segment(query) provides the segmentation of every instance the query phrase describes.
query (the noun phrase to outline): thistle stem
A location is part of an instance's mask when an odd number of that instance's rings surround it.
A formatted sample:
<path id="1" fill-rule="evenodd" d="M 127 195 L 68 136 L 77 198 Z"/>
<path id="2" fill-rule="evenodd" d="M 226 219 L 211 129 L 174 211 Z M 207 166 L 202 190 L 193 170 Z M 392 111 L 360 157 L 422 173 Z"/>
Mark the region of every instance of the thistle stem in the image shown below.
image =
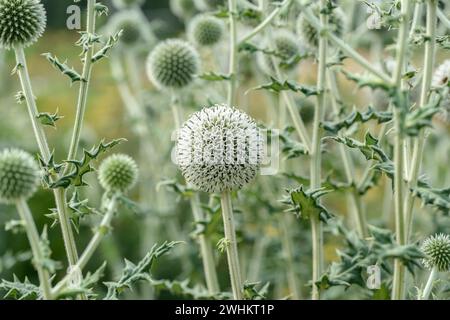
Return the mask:
<path id="1" fill-rule="evenodd" d="M 438 272 L 436 267 L 433 267 L 430 274 L 425 287 L 419 298 L 419 300 L 428 300 L 432 290 L 434 281 L 435 281 Z"/>
<path id="2" fill-rule="evenodd" d="M 228 191 L 224 191 L 221 196 L 221 203 L 223 220 L 224 224 L 225 238 L 227 242 L 227 247 L 226 247 L 229 272 L 234 300 L 243 300 L 242 285 L 243 285 L 241 275 L 238 254 L 234 218 L 233 211 L 230 192 Z"/>
<path id="3" fill-rule="evenodd" d="M 423 63 L 424 67 L 421 91 L 419 108 L 424 108 L 429 101 L 429 91 L 430 91 L 435 59 L 436 43 L 437 4 L 436 0 L 428 0 L 427 5 L 427 9 L 426 32 L 428 39 L 425 45 L 425 50 Z M 425 130 L 421 130 L 418 137 L 414 139 L 410 175 L 408 183 L 408 189 L 411 190 L 415 188 L 417 184 L 424 150 L 426 137 Z M 406 195 L 405 204 L 405 242 L 408 242 L 412 227 L 414 202 L 415 198 L 413 192 L 411 191 Z"/>
<path id="4" fill-rule="evenodd" d="M 94 53 L 95 47 L 93 43 L 90 43 L 88 48 L 84 55 L 83 62 L 83 68 L 80 85 L 76 110 L 76 116 L 70 145 L 67 158 L 69 160 L 75 159 L 77 154 L 86 109 L 88 93 L 92 69 L 92 58 Z M 87 26 L 86 30 L 88 37 L 94 35 L 95 29 L 95 14 L 96 16 L 95 8 L 96 0 L 87 0 Z M 67 166 L 63 173 L 67 173 Z"/>
<path id="5" fill-rule="evenodd" d="M 237 73 L 238 64 L 237 39 L 237 23 L 236 19 L 237 9 L 237 0 L 228 0 L 229 12 L 229 27 L 230 33 L 229 56 L 229 72 L 230 79 L 228 82 L 228 91 L 227 102 L 230 107 L 235 105 L 236 99 Z"/>
<path id="6" fill-rule="evenodd" d="M 18 211 L 21 218 L 25 224 L 25 228 L 30 246 L 33 254 L 34 265 L 37 271 L 44 300 L 52 299 L 51 288 L 50 276 L 48 271 L 43 267 L 43 263 L 44 257 L 40 244 L 40 239 L 39 234 L 30 210 L 25 200 L 21 199 L 16 202 L 16 206 Z"/>
<path id="7" fill-rule="evenodd" d="M 15 53 L 18 66 L 17 70 L 21 84 L 22 89 L 26 100 L 28 110 L 34 133 L 39 149 L 43 161 L 48 162 L 51 156 L 51 153 L 47 141 L 44 130 L 38 121 L 38 112 L 32 88 L 25 56 L 22 46 L 15 49 Z M 61 189 L 54 189 L 53 191 L 62 233 L 67 257 L 70 265 L 75 264 L 77 259 L 77 251 L 72 231 L 70 225 L 70 220 L 66 211 L 65 198 L 65 192 Z"/>
<path id="8" fill-rule="evenodd" d="M 106 208 L 105 213 L 99 225 L 96 230 L 94 235 L 89 242 L 80 258 L 74 266 L 72 266 L 71 270 L 77 270 L 82 271 L 92 257 L 95 252 L 100 244 L 102 240 L 108 232 L 113 217 L 117 209 L 117 199 L 118 195 L 114 195 L 110 198 Z M 69 273 L 54 287 L 53 292 L 56 296 L 62 288 L 66 285 L 70 278 L 71 274 Z"/>
<path id="9" fill-rule="evenodd" d="M 402 101 L 401 105 L 394 106 L 394 121 L 395 131 L 394 154 L 394 194 L 395 216 L 395 226 L 397 245 L 404 245 L 405 233 L 403 210 L 404 167 L 403 157 L 404 147 L 404 134 L 403 130 L 404 112 L 401 108 L 405 108 L 406 101 Z M 406 58 L 406 54 L 408 35 L 408 31 L 411 1 L 407 0 L 401 0 L 401 18 L 397 41 L 397 52 L 396 67 L 394 71 L 392 81 L 397 89 L 398 96 L 405 100 L 402 85 L 402 79 Z M 392 299 L 399 300 L 403 298 L 404 290 L 405 268 L 401 260 L 395 258 L 394 265 L 394 269 L 392 295 Z"/>
<path id="10" fill-rule="evenodd" d="M 327 48 L 327 38 L 322 34 L 320 34 L 318 52 L 318 71 L 317 88 L 318 92 L 316 106 L 314 116 L 312 142 L 312 146 L 310 154 L 310 166 L 311 190 L 321 188 L 321 146 L 322 134 L 320 125 L 323 120 L 325 105 L 326 93 L 325 95 L 326 85 Z M 323 241 L 323 236 L 322 223 L 318 216 L 311 216 L 311 223 L 313 255 L 312 300 L 320 300 L 320 293 L 316 284 L 322 271 L 323 251 L 322 245 Z M 327 0 L 321 0 L 320 3 L 321 8 L 320 21 L 325 28 L 328 24 L 328 17 L 323 11 L 327 4 Z"/>

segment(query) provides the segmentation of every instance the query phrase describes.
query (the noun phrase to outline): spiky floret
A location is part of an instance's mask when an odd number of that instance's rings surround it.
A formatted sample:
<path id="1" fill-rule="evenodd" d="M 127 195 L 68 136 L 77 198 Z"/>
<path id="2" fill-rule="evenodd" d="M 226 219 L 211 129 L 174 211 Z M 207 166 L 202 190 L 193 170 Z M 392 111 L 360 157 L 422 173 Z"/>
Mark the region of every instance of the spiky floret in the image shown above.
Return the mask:
<path id="1" fill-rule="evenodd" d="M 263 156 L 263 139 L 255 121 L 246 114 L 232 107 L 225 105 L 215 105 L 195 113 L 190 117 L 178 132 L 176 153 L 178 164 L 186 181 L 202 191 L 212 193 L 227 191 L 238 190 L 255 178 L 260 166 Z"/>
<path id="2" fill-rule="evenodd" d="M 144 0 L 113 0 L 113 5 L 118 9 L 124 9 L 129 8 L 135 6 L 140 6 L 146 1 Z"/>
<path id="3" fill-rule="evenodd" d="M 38 187 L 41 175 L 39 166 L 30 154 L 24 151 L 17 149 L 4 149 L 0 154 L 0 203 L 12 203 L 21 199 L 28 199 L 34 194 Z"/>
<path id="4" fill-rule="evenodd" d="M 199 71 L 200 60 L 197 52 L 191 45 L 184 41 L 175 39 L 169 39 L 159 44 L 150 54 L 147 61 L 147 73 L 151 81 L 159 88 L 181 88 L 186 86 L 192 82 L 195 74 Z"/>
<path id="5" fill-rule="evenodd" d="M 312 48 L 316 48 L 318 45 L 319 35 L 317 29 L 312 26 L 305 18 L 303 14 L 300 14 L 297 20 L 297 32 L 305 43 Z M 341 37 L 343 33 L 344 23 L 344 13 L 339 8 L 335 8 L 328 16 L 329 29 L 333 32 L 338 36 Z M 320 14 L 320 4 L 315 2 L 311 7 L 313 13 L 317 16 Z"/>
<path id="6" fill-rule="evenodd" d="M 141 29 L 137 20 L 133 18 L 133 14 L 127 11 L 123 11 L 115 14 L 110 18 L 108 25 L 108 29 L 112 35 L 121 30 L 122 32 L 120 39 L 121 42 L 126 45 L 134 45 L 138 43 L 141 38 L 142 32 L 141 34 Z"/>
<path id="7" fill-rule="evenodd" d="M 99 181 L 101 185 L 105 190 L 113 192 L 125 192 L 134 186 L 137 180 L 138 176 L 138 168 L 136 162 L 132 158 L 127 155 L 121 154 L 114 154 L 105 159 L 100 166 L 98 174 Z"/>
<path id="8" fill-rule="evenodd" d="M 46 14 L 43 4 L 38 0 L 0 0 L 0 47 L 8 49 L 15 47 L 26 47 L 31 45 L 37 41 L 42 35 L 45 30 L 46 24 Z"/>
<path id="9" fill-rule="evenodd" d="M 198 11 L 196 6 L 194 2 L 194 0 L 170 0 L 170 8 L 173 14 L 179 18 L 182 19 L 186 19 L 190 18 L 195 15 Z"/>
<path id="10" fill-rule="evenodd" d="M 211 46 L 219 42 L 223 36 L 224 30 L 224 26 L 221 20 L 215 17 L 206 15 L 198 15 L 190 22 L 188 30 L 189 36 L 192 41 L 196 44 L 200 46 Z"/>
<path id="11" fill-rule="evenodd" d="M 196 6 L 199 10 L 203 11 L 214 10 L 218 8 L 220 6 L 226 6 L 225 0 L 194 0 Z"/>
<path id="12" fill-rule="evenodd" d="M 427 238 L 423 243 L 421 249 L 422 251 L 427 257 L 423 259 L 423 263 L 426 268 L 431 269 L 435 267 L 442 272 L 450 270 L 450 236 L 443 234 L 437 234 Z"/>
<path id="13" fill-rule="evenodd" d="M 274 57 L 276 62 L 278 63 L 282 61 L 287 62 L 294 57 L 299 54 L 303 53 L 305 50 L 300 47 L 298 40 L 294 33 L 286 29 L 282 29 L 277 31 L 272 37 L 271 40 L 273 43 L 274 49 L 276 56 Z M 265 73 L 270 74 L 274 73 L 274 67 L 272 61 L 272 57 L 262 52 L 258 52 L 257 57 L 257 62 L 259 66 Z M 293 69 L 296 64 L 292 64 L 289 69 Z"/>

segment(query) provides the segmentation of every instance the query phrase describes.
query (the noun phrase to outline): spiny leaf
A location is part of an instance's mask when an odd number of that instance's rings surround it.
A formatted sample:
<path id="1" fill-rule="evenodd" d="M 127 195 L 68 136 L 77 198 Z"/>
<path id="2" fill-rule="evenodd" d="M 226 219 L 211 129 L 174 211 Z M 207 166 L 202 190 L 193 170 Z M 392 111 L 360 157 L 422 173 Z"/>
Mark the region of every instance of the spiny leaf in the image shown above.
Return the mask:
<path id="1" fill-rule="evenodd" d="M 101 3 L 97 2 L 96 4 L 95 2 L 95 10 L 98 16 L 102 16 L 103 15 L 107 16 L 109 13 L 109 8 Z"/>
<path id="2" fill-rule="evenodd" d="M 49 53 L 46 53 L 42 54 L 50 63 L 64 75 L 68 76 L 70 79 L 72 84 L 73 83 L 78 81 L 82 81 L 82 77 L 74 68 L 70 68 L 66 63 L 67 62 L 60 62 L 58 58 L 55 56 L 53 56 Z"/>
<path id="3" fill-rule="evenodd" d="M 439 98 L 432 101 L 428 104 L 421 108 L 418 108 L 406 114 L 405 125 L 404 124 L 406 134 L 410 136 L 417 136 L 422 129 L 428 127 L 432 127 L 432 117 L 441 110 L 440 105 L 441 98 L 439 95 Z"/>
<path id="4" fill-rule="evenodd" d="M 392 112 L 379 112 L 374 109 L 370 106 L 369 106 L 367 111 L 363 112 L 358 111 L 354 110 L 343 119 L 338 121 L 330 122 L 323 122 L 322 125 L 323 128 L 328 131 L 335 134 L 339 132 L 340 130 L 345 128 L 347 129 L 356 123 L 363 123 L 367 122 L 371 120 L 376 120 L 378 124 L 389 122 L 392 118 Z"/>
<path id="5" fill-rule="evenodd" d="M 279 133 L 279 137 L 282 143 L 283 143 L 282 150 L 283 153 L 286 154 L 287 159 L 297 158 L 298 157 L 302 155 L 307 155 L 307 151 L 304 145 L 291 137 L 290 135 L 294 129 L 288 128 L 287 129 Z"/>
<path id="6" fill-rule="evenodd" d="M 276 78 L 270 77 L 271 82 L 267 84 L 264 84 L 254 88 L 248 90 L 247 92 L 255 90 L 266 90 L 277 93 L 288 90 L 295 92 L 299 92 L 303 94 L 307 97 L 316 95 L 320 92 L 314 87 L 311 87 L 300 85 L 291 80 L 287 80 L 283 82 L 279 82 Z"/>
<path id="7" fill-rule="evenodd" d="M 188 186 L 184 184 L 179 183 L 177 180 L 173 179 L 166 179 L 161 181 L 157 184 L 156 189 L 159 190 L 164 187 L 165 188 L 169 191 L 175 193 L 184 198 L 188 198 L 193 196 L 195 194 L 195 190 Z"/>
<path id="8" fill-rule="evenodd" d="M 208 72 L 207 72 L 198 76 L 201 79 L 208 81 L 227 81 L 231 79 L 232 78 L 228 75 L 216 73 L 212 71 Z"/>
<path id="9" fill-rule="evenodd" d="M 381 89 L 385 91 L 391 91 L 392 88 L 391 85 L 385 82 L 377 77 L 374 77 L 370 75 L 365 75 L 363 76 L 354 74 L 342 69 L 342 73 L 350 80 L 355 82 L 360 88 L 367 87 L 368 87 L 372 89 Z"/>
<path id="10" fill-rule="evenodd" d="M 231 295 L 224 293 L 220 293 L 212 295 L 203 287 L 199 285 L 195 285 L 193 288 L 189 286 L 191 280 L 187 279 L 182 281 L 158 280 L 152 280 L 151 284 L 156 290 L 163 291 L 169 291 L 173 295 L 178 297 L 182 297 L 197 300 L 217 300 L 232 299 Z"/>
<path id="11" fill-rule="evenodd" d="M 137 281 L 147 281 L 151 283 L 150 270 L 152 266 L 157 259 L 171 250 L 175 246 L 182 242 L 166 242 L 159 246 L 156 243 L 140 262 L 136 265 L 129 261 L 125 260 L 126 265 L 118 281 L 105 283 L 108 289 L 105 299 L 108 300 L 116 300 L 120 294 L 122 292 L 126 289 L 130 289 Z"/>
<path id="12" fill-rule="evenodd" d="M 317 217 L 322 221 L 326 223 L 330 219 L 335 216 L 327 210 L 324 206 L 319 203 L 319 198 L 333 191 L 325 188 L 322 188 L 304 191 L 302 185 L 298 189 L 288 190 L 289 196 L 282 200 L 283 203 L 289 205 L 291 208 L 285 211 L 288 212 L 292 212 L 298 217 L 308 220 L 313 216 Z"/>
<path id="13" fill-rule="evenodd" d="M 45 186 L 50 187 L 50 186 L 53 182 L 52 181 L 52 176 L 59 174 L 64 165 L 55 163 L 54 158 L 54 154 L 52 153 L 48 161 L 43 160 L 39 154 L 38 156 L 38 160 L 42 169 L 44 170 L 45 174 L 43 175 L 43 179 Z"/>
<path id="14" fill-rule="evenodd" d="M 439 189 L 437 188 L 433 188 L 426 184 L 421 183 L 419 186 L 413 189 L 414 194 L 422 200 L 423 205 L 427 205 L 435 208 L 443 213 L 447 215 L 450 213 L 450 187 L 446 188 Z"/>
<path id="15" fill-rule="evenodd" d="M 106 143 L 102 140 L 98 146 L 94 146 L 90 151 L 84 150 L 84 154 L 82 160 L 66 160 L 65 162 L 72 165 L 73 169 L 71 173 L 60 178 L 56 181 L 50 184 L 50 188 L 67 188 L 70 186 L 85 186 L 86 184 L 83 180 L 84 175 L 94 170 L 91 165 L 91 161 L 95 160 L 103 153 L 109 150 L 124 141 L 126 139 L 116 139 Z"/>
<path id="16" fill-rule="evenodd" d="M 101 37 L 101 36 L 84 31 L 82 31 L 78 33 L 82 34 L 81 35 L 80 39 L 76 42 L 76 45 L 82 47 L 82 51 L 81 55 L 82 55 L 88 51 L 94 44 L 99 43 L 100 43 Z"/>
<path id="17" fill-rule="evenodd" d="M 108 38 L 107 42 L 99 51 L 95 53 L 91 59 L 92 62 L 94 63 L 102 59 L 103 58 L 107 57 L 107 53 L 116 45 L 120 38 L 122 34 L 122 30 L 120 30 L 120 31 L 113 35 Z"/>
<path id="18" fill-rule="evenodd" d="M 25 222 L 22 220 L 10 220 L 5 223 L 5 231 L 10 231 L 14 234 L 25 232 Z"/>
<path id="19" fill-rule="evenodd" d="M 244 283 L 244 291 L 243 289 L 244 294 L 244 298 L 247 300 L 262 300 L 266 299 L 266 298 L 270 284 L 271 283 L 266 283 L 261 289 L 257 289 L 257 287 L 261 284 L 258 282 L 248 282 Z"/>
<path id="20" fill-rule="evenodd" d="M 57 270 L 61 268 L 62 266 L 61 262 L 52 259 L 51 256 L 52 252 L 50 246 L 50 242 L 48 238 L 48 235 L 47 226 L 44 226 L 43 232 L 42 232 L 39 244 L 39 247 L 42 253 L 42 261 L 35 261 L 35 263 L 41 264 L 41 265 L 44 269 L 48 270 L 50 274 L 54 274 Z"/>
<path id="21" fill-rule="evenodd" d="M 37 117 L 37 119 L 39 119 L 41 123 L 41 124 L 53 127 L 56 127 L 56 122 L 59 120 L 63 118 L 63 116 L 59 116 L 58 113 L 58 109 L 56 112 L 52 114 L 47 112 L 43 112 L 38 114 Z"/>
<path id="22" fill-rule="evenodd" d="M 3 279 L 0 284 L 0 290 L 6 291 L 5 298 L 20 300 L 36 300 L 41 297 L 41 293 L 39 287 L 33 284 L 29 281 L 26 276 L 22 283 L 16 275 L 13 276 L 13 281 L 8 281 Z"/>

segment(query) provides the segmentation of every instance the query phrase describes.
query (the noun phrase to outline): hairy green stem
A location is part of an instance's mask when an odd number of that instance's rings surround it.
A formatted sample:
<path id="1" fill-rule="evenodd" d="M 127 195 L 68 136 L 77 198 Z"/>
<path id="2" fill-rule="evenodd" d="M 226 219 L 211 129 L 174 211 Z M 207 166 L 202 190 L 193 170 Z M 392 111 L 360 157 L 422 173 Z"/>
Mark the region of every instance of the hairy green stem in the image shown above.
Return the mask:
<path id="1" fill-rule="evenodd" d="M 33 254 L 34 265 L 37 271 L 44 300 L 52 299 L 51 288 L 51 284 L 49 272 L 43 267 L 44 257 L 40 243 L 40 237 L 31 212 L 25 200 L 21 199 L 16 202 L 17 210 L 19 214 L 25 225 L 25 228 L 30 246 Z"/>
<path id="2" fill-rule="evenodd" d="M 406 101 L 403 101 L 401 104 L 394 107 L 394 122 L 395 130 L 394 153 L 394 195 L 395 217 L 395 231 L 397 244 L 401 246 L 405 244 L 405 230 L 403 210 L 404 168 L 403 156 L 404 148 L 404 134 L 403 130 L 404 114 L 405 110 L 401 110 L 401 108 L 406 108 Z M 406 99 L 402 88 L 402 77 L 406 60 L 409 20 L 411 0 L 401 0 L 401 18 L 397 41 L 396 57 L 396 66 L 393 75 L 393 82 L 397 90 L 397 94 L 402 100 Z M 395 259 L 394 264 L 394 269 L 392 295 L 392 299 L 397 300 L 403 299 L 404 291 L 405 267 L 400 259 Z"/>
<path id="3" fill-rule="evenodd" d="M 436 42 L 437 3 L 435 0 L 427 0 L 427 18 L 426 27 L 427 41 L 425 45 L 425 50 L 423 64 L 423 74 L 422 83 L 419 106 L 421 108 L 425 107 L 429 101 L 430 98 L 429 93 L 431 86 L 435 58 Z M 419 175 L 425 145 L 426 135 L 425 130 L 421 130 L 418 137 L 414 139 L 414 142 L 410 174 L 408 182 L 408 189 L 410 190 L 416 187 Z M 404 214 L 405 218 L 405 242 L 407 243 L 411 233 L 413 217 L 413 210 L 415 197 L 412 191 L 407 193 L 405 201 L 405 210 Z"/>
<path id="4" fill-rule="evenodd" d="M 229 55 L 229 68 L 228 73 L 231 78 L 228 82 L 228 91 L 227 102 L 229 107 L 235 106 L 236 100 L 237 74 L 238 64 L 237 39 L 237 23 L 236 19 L 237 11 L 237 0 L 228 0 L 229 12 L 229 30 L 230 34 Z"/>
<path id="5" fill-rule="evenodd" d="M 438 271 L 436 267 L 433 267 L 430 274 L 425 287 L 419 298 L 419 300 L 428 300 L 432 290 L 435 279 L 436 281 Z"/>
<path id="6" fill-rule="evenodd" d="M 243 300 L 243 286 L 240 269 L 237 246 L 235 226 L 234 217 L 231 199 L 231 195 L 229 191 L 224 191 L 221 196 L 221 204 L 224 227 L 225 235 L 227 258 L 233 296 L 234 300 Z"/>

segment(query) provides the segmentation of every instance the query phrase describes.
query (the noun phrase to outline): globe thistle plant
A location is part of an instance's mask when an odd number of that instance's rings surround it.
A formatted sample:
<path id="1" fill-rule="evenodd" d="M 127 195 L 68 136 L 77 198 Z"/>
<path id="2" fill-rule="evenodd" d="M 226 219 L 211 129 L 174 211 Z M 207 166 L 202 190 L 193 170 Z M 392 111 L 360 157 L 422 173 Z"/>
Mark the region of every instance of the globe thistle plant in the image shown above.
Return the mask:
<path id="1" fill-rule="evenodd" d="M 190 39 L 196 44 L 200 46 L 212 46 L 218 43 L 222 39 L 224 32 L 224 26 L 221 20 L 215 17 L 206 15 L 198 15 L 193 19 L 189 25 L 188 31 Z"/>
<path id="2" fill-rule="evenodd" d="M 110 33 L 114 34 L 121 30 L 122 32 L 120 39 L 121 43 L 127 46 L 132 46 L 138 44 L 142 38 L 141 29 L 137 20 L 133 19 L 129 12 L 124 11 L 114 14 L 110 19 L 108 27 Z"/>
<path id="3" fill-rule="evenodd" d="M 181 19 L 186 19 L 190 18 L 195 15 L 198 11 L 194 0 L 170 0 L 170 8 L 173 14 L 176 16 Z"/>
<path id="4" fill-rule="evenodd" d="M 150 54 L 147 60 L 147 74 L 154 85 L 161 89 L 168 88 L 180 89 L 188 85 L 193 81 L 195 74 L 199 72 L 200 60 L 197 52 L 192 46 L 186 42 L 181 40 L 174 40 L 170 39 L 159 44 Z"/>
<path id="5" fill-rule="evenodd" d="M 46 13 L 43 4 L 38 0 L 0 0 L 0 47 L 7 49 L 22 47 L 28 47 L 37 41 L 42 35 L 46 26 Z"/>
<path id="6" fill-rule="evenodd" d="M 431 236 L 424 241 L 421 248 L 422 252 L 427 256 L 423 259 L 423 263 L 426 268 L 429 269 L 437 268 L 438 271 L 445 272 L 450 270 L 450 236 L 442 234 L 435 234 L 437 235 Z"/>
<path id="7" fill-rule="evenodd" d="M 317 48 L 319 39 L 319 35 L 317 30 L 301 13 L 297 20 L 297 32 L 301 37 L 304 42 L 311 48 Z M 344 15 L 342 11 L 338 8 L 332 11 L 328 16 L 329 22 L 329 27 L 331 31 L 335 33 L 339 37 L 341 37 L 343 33 L 344 23 Z M 319 3 L 314 3 L 311 8 L 313 13 L 318 16 L 320 12 L 320 7 Z"/>
<path id="8" fill-rule="evenodd" d="M 135 162 L 132 158 L 127 155 L 121 154 L 114 154 L 103 161 L 99 169 L 98 175 L 99 181 L 102 187 L 107 191 L 124 193 L 134 186 L 137 180 L 138 176 L 138 168 Z"/>
<path id="9" fill-rule="evenodd" d="M 205 108 L 198 112 L 193 114 L 179 130 L 177 142 L 177 158 L 178 164 L 187 182 L 193 185 L 202 191 L 211 193 L 238 190 L 255 178 L 262 160 L 263 151 L 262 137 L 255 121 L 246 114 L 234 108 L 223 105 L 216 105 L 209 108 Z"/>
<path id="10" fill-rule="evenodd" d="M 38 165 L 31 155 L 21 150 L 15 149 L 5 149 L 0 154 L 0 202 L 8 204 L 21 200 L 26 200 L 34 194 L 38 187 L 40 180 L 40 170 Z"/>
<path id="11" fill-rule="evenodd" d="M 113 4 L 115 8 L 120 9 L 126 9 L 130 8 L 134 6 L 140 6 L 146 1 L 144 0 L 113 0 Z"/>

